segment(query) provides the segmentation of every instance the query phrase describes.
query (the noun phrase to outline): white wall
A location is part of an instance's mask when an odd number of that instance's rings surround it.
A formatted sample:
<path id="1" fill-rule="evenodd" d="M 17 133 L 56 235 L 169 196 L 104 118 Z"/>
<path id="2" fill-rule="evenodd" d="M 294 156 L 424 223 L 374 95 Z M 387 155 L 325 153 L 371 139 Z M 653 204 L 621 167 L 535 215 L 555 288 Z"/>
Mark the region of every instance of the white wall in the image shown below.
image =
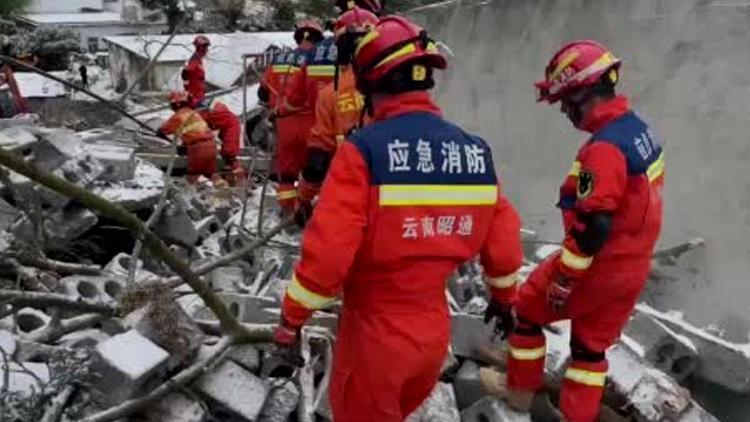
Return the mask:
<path id="1" fill-rule="evenodd" d="M 29 13 L 75 13 L 80 12 L 82 8 L 102 9 L 103 5 L 103 0 L 33 0 L 31 7 L 29 9 Z"/>

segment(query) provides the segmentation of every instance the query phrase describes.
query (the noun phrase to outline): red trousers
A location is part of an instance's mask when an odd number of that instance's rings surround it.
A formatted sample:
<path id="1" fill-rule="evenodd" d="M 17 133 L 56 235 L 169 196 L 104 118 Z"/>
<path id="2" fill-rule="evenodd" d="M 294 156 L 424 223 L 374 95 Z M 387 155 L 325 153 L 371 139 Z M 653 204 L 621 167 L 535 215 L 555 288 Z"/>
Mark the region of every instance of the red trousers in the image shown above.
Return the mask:
<path id="1" fill-rule="evenodd" d="M 359 309 L 345 308 L 341 316 L 334 359 L 330 391 L 330 397 L 334 422 L 401 422 L 422 404 L 437 383 L 450 339 L 450 322 L 447 313 L 433 312 L 418 314 L 390 314 L 369 312 Z"/>
<path id="2" fill-rule="evenodd" d="M 187 145 L 188 159 L 188 175 L 195 176 L 203 175 L 209 178 L 215 174 L 217 170 L 216 147 L 214 140 L 206 140 Z"/>
<path id="3" fill-rule="evenodd" d="M 292 115 L 284 117 L 280 117 L 276 120 L 277 142 L 277 147 L 275 163 L 275 169 L 279 180 L 285 182 L 296 181 L 306 162 L 307 156 L 307 143 L 309 132 L 315 121 L 314 115 L 308 114 Z"/>
<path id="4" fill-rule="evenodd" d="M 560 403 L 560 409 L 569 422 L 593 422 L 597 416 L 606 378 L 607 364 L 604 353 L 619 337 L 624 326 L 627 322 L 646 281 L 650 268 L 650 260 L 644 262 L 624 261 L 596 262 L 585 276 L 575 281 L 572 293 L 564 311 L 558 315 L 548 307 L 546 295 L 548 286 L 558 278 L 559 256 L 554 256 L 539 265 L 520 289 L 517 300 L 517 313 L 522 326 L 509 338 L 508 369 L 508 382 L 510 387 L 522 390 L 536 390 L 542 387 L 545 355 L 545 340 L 541 331 L 528 330 L 529 326 L 539 327 L 559 320 L 570 319 L 572 323 L 571 343 L 584 353 L 573 354 L 573 359 L 564 377 Z"/>

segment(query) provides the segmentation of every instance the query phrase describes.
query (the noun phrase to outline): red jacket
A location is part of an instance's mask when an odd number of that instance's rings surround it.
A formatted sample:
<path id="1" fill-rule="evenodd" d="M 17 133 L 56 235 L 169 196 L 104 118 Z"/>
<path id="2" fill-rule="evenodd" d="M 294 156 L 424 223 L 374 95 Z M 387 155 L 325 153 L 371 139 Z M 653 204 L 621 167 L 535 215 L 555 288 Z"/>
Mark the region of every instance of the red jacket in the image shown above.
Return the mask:
<path id="1" fill-rule="evenodd" d="M 268 92 L 270 108 L 275 110 L 278 104 L 279 98 L 285 90 L 292 75 L 299 72 L 300 68 L 304 63 L 308 54 L 306 50 L 298 48 L 290 51 L 283 51 L 276 54 L 272 62 L 266 69 L 260 82 L 262 87 Z"/>
<path id="2" fill-rule="evenodd" d="M 206 93 L 205 74 L 202 58 L 198 55 L 194 54 L 187 63 L 182 73 L 182 77 L 185 91 L 191 94 L 196 104 L 204 101 Z"/>
<path id="3" fill-rule="evenodd" d="M 316 44 L 315 49 L 308 54 L 307 59 L 300 71 L 291 75 L 284 95 L 285 100 L 282 105 L 284 113 L 297 114 L 314 114 L 319 91 L 334 80 L 336 66 L 335 57 L 335 46 L 330 38 Z"/>
<path id="4" fill-rule="evenodd" d="M 520 222 L 517 213 L 501 193 L 490 150 L 484 141 L 443 120 L 426 92 L 415 92 L 381 100 L 376 106 L 375 122 L 352 135 L 338 150 L 322 190 L 320 201 L 304 234 L 301 257 L 283 303 L 283 317 L 291 325 L 302 325 L 315 309 L 328 307 L 343 289 L 345 306 L 363 312 L 423 314 L 432 312 L 447 317 L 445 282 L 461 263 L 478 255 L 493 285 L 505 287 L 521 265 Z"/>
<path id="5" fill-rule="evenodd" d="M 212 130 L 217 130 L 222 144 L 221 149 L 221 155 L 227 157 L 234 157 L 238 156 L 240 151 L 241 125 L 239 118 L 224 104 L 219 101 L 213 101 L 210 107 L 201 110 L 201 115 Z"/>
<path id="6" fill-rule="evenodd" d="M 581 275 L 596 263 L 601 265 L 626 260 L 636 266 L 642 264 L 648 266 L 662 225 L 662 193 L 665 163 L 664 154 L 658 139 L 647 125 L 629 109 L 628 100 L 621 96 L 599 105 L 589 113 L 582 125 L 593 136 L 580 148 L 571 170 L 562 187 L 559 206 L 562 210 L 564 226 L 566 234 L 560 264 L 562 273 L 573 277 Z M 594 256 L 587 256 L 580 251 L 572 235 L 574 229 L 581 231 L 586 227 L 581 217 L 591 212 L 606 212 L 612 214 L 612 228 L 604 247 Z"/>

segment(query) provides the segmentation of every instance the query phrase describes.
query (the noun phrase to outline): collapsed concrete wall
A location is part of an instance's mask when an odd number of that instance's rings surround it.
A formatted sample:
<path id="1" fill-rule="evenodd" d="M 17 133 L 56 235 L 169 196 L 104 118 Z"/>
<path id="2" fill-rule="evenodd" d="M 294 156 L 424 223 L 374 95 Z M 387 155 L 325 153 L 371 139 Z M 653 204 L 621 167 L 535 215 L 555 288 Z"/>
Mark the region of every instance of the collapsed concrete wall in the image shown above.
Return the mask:
<path id="1" fill-rule="evenodd" d="M 707 282 L 683 280 L 668 289 L 664 306 L 685 308 L 688 317 L 700 324 L 723 319 L 740 320 L 745 333 L 750 316 L 745 305 L 750 289 L 746 274 L 750 271 L 750 190 L 750 145 L 746 140 L 750 58 L 747 48 L 750 14 L 750 5 L 716 0 L 499 0 L 461 4 L 453 3 L 412 13 L 452 50 L 451 70 L 444 73 L 436 93 L 448 116 L 491 141 L 508 193 L 521 210 L 525 225 L 552 239 L 560 236 L 559 214 L 554 207 L 558 185 L 585 135 L 575 132 L 557 108 L 536 104 L 533 82 L 540 77 L 550 55 L 565 42 L 577 38 L 593 38 L 604 42 L 624 59 L 623 89 L 630 94 L 635 106 L 652 124 L 665 141 L 667 157 L 666 220 L 661 242 L 669 244 L 702 235 L 707 241 L 705 256 L 698 254 L 699 264 L 705 265 Z"/>

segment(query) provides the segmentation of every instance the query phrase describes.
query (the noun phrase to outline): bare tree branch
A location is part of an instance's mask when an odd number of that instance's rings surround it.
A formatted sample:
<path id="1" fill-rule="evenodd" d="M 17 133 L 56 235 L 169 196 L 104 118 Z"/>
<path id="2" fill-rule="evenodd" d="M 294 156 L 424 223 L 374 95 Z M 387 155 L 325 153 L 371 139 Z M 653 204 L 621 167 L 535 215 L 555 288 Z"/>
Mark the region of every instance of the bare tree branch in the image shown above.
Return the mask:
<path id="1" fill-rule="evenodd" d="M 57 422 L 61 416 L 64 408 L 70 398 L 75 390 L 74 385 L 67 385 L 51 402 L 40 422 Z"/>
<path id="2" fill-rule="evenodd" d="M 32 333 L 26 337 L 27 340 L 39 343 L 50 343 L 70 333 L 91 327 L 98 323 L 103 321 L 109 317 L 105 315 L 95 313 L 93 314 L 87 314 L 61 321 L 54 326 L 50 325 L 37 332 Z"/>
<path id="3" fill-rule="evenodd" d="M 61 275 L 101 275 L 102 268 L 97 265 L 91 265 L 65 262 L 53 260 L 42 256 L 36 256 L 32 253 L 19 251 L 5 251 L 2 256 L 15 259 L 19 263 L 23 265 L 37 268 L 42 270 L 54 272 Z"/>
<path id="4" fill-rule="evenodd" d="M 38 168 L 17 155 L 6 150 L 0 148 L 0 164 L 5 166 L 54 191 L 77 200 L 85 206 L 119 223 L 132 232 L 135 236 L 143 239 L 144 245 L 156 259 L 160 260 L 185 281 L 214 313 L 221 322 L 224 329 L 229 333 L 247 338 L 251 334 L 244 331 L 242 327 L 220 299 L 187 264 L 176 256 L 159 237 L 145 227 L 144 223 L 126 209 L 64 179 L 55 176 Z"/>
<path id="5" fill-rule="evenodd" d="M 121 404 L 94 415 L 85 418 L 80 422 L 103 422 L 115 420 L 131 414 L 164 397 L 179 386 L 184 386 L 196 379 L 205 372 L 206 368 L 214 364 L 216 360 L 220 358 L 232 343 L 232 339 L 224 336 L 211 354 L 204 359 L 195 363 L 159 386 L 146 396 L 136 399 L 126 401 Z"/>
<path id="6" fill-rule="evenodd" d="M 54 293 L 47 293 L 0 289 L 0 299 L 15 307 L 21 307 L 25 306 L 36 307 L 62 307 L 68 310 L 75 310 L 85 312 L 91 312 L 107 316 L 113 316 L 116 312 L 116 308 L 111 305 L 99 302 L 96 302 L 81 298 L 79 299 L 73 299 L 65 295 Z"/>

